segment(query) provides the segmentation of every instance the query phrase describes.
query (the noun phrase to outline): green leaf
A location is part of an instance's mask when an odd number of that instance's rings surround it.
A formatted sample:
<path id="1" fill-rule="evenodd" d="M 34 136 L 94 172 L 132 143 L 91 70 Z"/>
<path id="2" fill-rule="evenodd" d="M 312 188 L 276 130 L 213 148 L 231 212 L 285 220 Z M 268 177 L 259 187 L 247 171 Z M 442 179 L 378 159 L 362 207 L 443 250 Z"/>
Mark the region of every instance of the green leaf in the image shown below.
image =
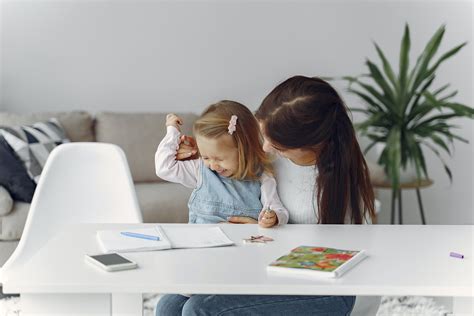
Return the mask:
<path id="1" fill-rule="evenodd" d="M 405 29 L 401 44 L 400 50 L 399 73 L 399 80 L 400 90 L 402 95 L 407 89 L 406 85 L 407 83 L 407 75 L 409 64 L 410 37 L 409 27 L 408 24 L 405 24 Z"/>
<path id="2" fill-rule="evenodd" d="M 417 179 L 421 180 L 421 170 L 425 176 L 425 177 L 429 177 L 428 176 L 424 155 L 421 149 L 419 144 L 416 140 L 413 134 L 408 134 L 407 137 L 407 146 L 409 149 L 412 155 L 412 161 L 414 162 L 416 169 L 417 175 Z"/>
<path id="3" fill-rule="evenodd" d="M 459 117 L 461 115 L 455 114 L 446 114 L 442 115 L 439 115 L 433 116 L 423 121 L 417 123 L 413 128 L 415 129 L 418 127 L 420 127 L 425 126 L 434 121 L 439 120 L 447 120 L 447 119 L 455 117 Z"/>
<path id="4" fill-rule="evenodd" d="M 431 60 L 437 51 L 445 32 L 445 27 L 443 24 L 435 33 L 429 41 L 426 46 L 420 57 L 419 62 L 420 62 L 419 67 L 414 67 L 417 71 L 412 72 L 410 76 L 410 81 L 413 81 L 412 86 L 414 90 L 427 78 L 432 74 L 427 71 L 428 65 Z"/>
<path id="5" fill-rule="evenodd" d="M 406 120 L 407 121 L 407 125 L 412 121 L 417 122 L 419 118 L 421 118 L 425 116 L 432 111 L 435 107 L 431 104 L 421 104 L 421 105 L 414 108 L 412 110 Z"/>
<path id="6" fill-rule="evenodd" d="M 420 103 L 419 102 L 421 97 L 426 90 L 430 87 L 433 82 L 436 76 L 432 75 L 430 79 L 426 82 L 416 94 L 416 96 L 412 103 L 409 102 L 413 95 L 412 93 L 409 97 L 409 98 L 405 104 L 404 111 L 404 112 L 408 111 L 408 116 L 410 116 L 410 112 L 417 108 L 418 107 Z"/>
<path id="7" fill-rule="evenodd" d="M 380 48 L 376 42 L 374 42 L 375 47 L 379 56 L 382 61 L 384 71 L 387 77 L 390 81 L 395 89 L 395 91 L 399 89 L 398 85 L 398 81 L 397 81 L 394 73 L 390 64 L 386 58 L 383 52 Z"/>
<path id="8" fill-rule="evenodd" d="M 434 72 L 442 62 L 458 53 L 466 44 L 467 46 L 467 42 L 465 42 L 455 47 L 442 55 L 434 65 L 429 71 L 432 72 Z"/>
<path id="9" fill-rule="evenodd" d="M 373 113 L 371 112 L 370 111 L 366 109 L 354 108 L 350 108 L 350 111 L 353 112 L 359 112 L 369 115 Z"/>
<path id="10" fill-rule="evenodd" d="M 357 81 L 358 79 L 358 77 L 356 76 L 344 76 L 342 77 L 340 78 L 342 79 L 350 82 L 354 81 Z"/>
<path id="11" fill-rule="evenodd" d="M 385 143 L 386 141 L 386 135 L 381 135 L 370 133 L 369 132 L 366 136 L 370 139 L 374 141 Z"/>
<path id="12" fill-rule="evenodd" d="M 384 113 L 376 113 L 371 116 L 366 120 L 361 123 L 356 124 L 357 128 L 362 130 L 366 130 L 369 126 L 372 126 L 379 123 L 383 119 L 384 115 Z"/>
<path id="13" fill-rule="evenodd" d="M 436 90 L 432 93 L 435 97 L 440 93 L 446 89 L 451 85 L 449 84 L 445 84 L 445 85 Z"/>
<path id="14" fill-rule="evenodd" d="M 452 110 L 459 116 L 464 116 L 473 119 L 474 117 L 474 108 L 471 108 L 465 105 L 458 103 L 444 103 L 443 102 L 442 107 L 448 108 Z"/>
<path id="15" fill-rule="evenodd" d="M 438 108 L 440 111 L 442 107 L 442 102 L 440 102 L 430 93 L 426 91 L 424 92 L 423 93 L 424 98 L 425 96 L 426 101 L 434 107 Z"/>
<path id="16" fill-rule="evenodd" d="M 428 177 L 428 174 L 426 166 L 426 161 L 423 153 L 418 143 L 416 143 L 415 146 L 416 151 L 417 155 L 417 158 L 421 164 L 422 169 L 425 176 Z M 420 179 L 419 175 L 418 178 L 419 179 Z"/>
<path id="17" fill-rule="evenodd" d="M 442 165 L 444 166 L 446 173 L 447 173 L 451 184 L 452 184 L 452 180 L 453 178 L 452 173 L 449 167 L 445 164 Z"/>
<path id="18" fill-rule="evenodd" d="M 360 91 L 351 88 L 347 90 L 357 95 L 361 98 L 368 103 L 368 105 L 373 107 L 374 108 L 378 111 L 382 111 L 383 113 L 384 109 L 381 106 L 368 95 Z"/>
<path id="19" fill-rule="evenodd" d="M 380 71 L 376 65 L 369 60 L 367 58 L 366 64 L 369 68 L 372 78 L 378 85 L 382 90 L 384 92 L 384 96 L 388 97 L 390 103 L 395 104 L 394 95 L 394 93 Z"/>
<path id="20" fill-rule="evenodd" d="M 383 106 L 383 107 L 394 115 L 395 115 L 400 118 L 398 111 L 394 108 L 393 104 L 390 99 L 380 94 L 376 89 L 369 85 L 363 83 L 359 81 L 359 82 L 356 83 L 359 85 L 372 95 L 372 96 L 380 102 L 379 105 Z"/>
<path id="21" fill-rule="evenodd" d="M 433 134 L 429 136 L 433 141 L 434 142 L 442 148 L 451 156 L 451 151 L 450 151 L 448 146 L 447 145 L 443 140 L 443 139 L 434 134 Z"/>
<path id="22" fill-rule="evenodd" d="M 424 145 L 434 152 L 435 154 L 440 160 L 441 161 L 450 181 L 451 184 L 452 182 L 452 175 L 451 171 L 439 152 L 432 146 L 428 143 L 424 142 L 421 143 Z"/>
<path id="23" fill-rule="evenodd" d="M 439 133 L 443 134 L 452 140 L 455 139 L 465 143 L 469 143 L 469 141 L 467 139 L 463 138 L 458 135 L 452 133 L 448 131 L 439 131 Z"/>
<path id="24" fill-rule="evenodd" d="M 446 102 L 447 100 L 452 98 L 457 95 L 458 91 L 456 90 L 451 93 L 439 99 L 442 102 Z"/>

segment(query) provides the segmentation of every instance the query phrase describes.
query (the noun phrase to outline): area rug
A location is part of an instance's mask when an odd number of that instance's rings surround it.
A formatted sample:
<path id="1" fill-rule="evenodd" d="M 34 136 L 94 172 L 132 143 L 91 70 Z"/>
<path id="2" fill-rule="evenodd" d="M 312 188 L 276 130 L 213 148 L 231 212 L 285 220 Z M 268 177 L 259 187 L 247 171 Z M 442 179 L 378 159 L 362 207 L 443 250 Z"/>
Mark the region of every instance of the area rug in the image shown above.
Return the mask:
<path id="1" fill-rule="evenodd" d="M 392 297 L 387 296 L 382 298 L 381 304 L 377 314 L 377 316 L 441 316 L 450 315 L 451 313 L 445 309 L 445 307 L 436 304 L 433 299 L 425 297 L 409 297 L 405 296 L 401 297 Z M 20 314 L 21 302 L 19 297 L 6 297 L 0 300 L 0 316 L 19 316 Z M 158 295 L 152 294 L 144 294 L 144 312 L 143 316 L 154 316 L 153 312 L 156 304 L 159 298 Z"/>

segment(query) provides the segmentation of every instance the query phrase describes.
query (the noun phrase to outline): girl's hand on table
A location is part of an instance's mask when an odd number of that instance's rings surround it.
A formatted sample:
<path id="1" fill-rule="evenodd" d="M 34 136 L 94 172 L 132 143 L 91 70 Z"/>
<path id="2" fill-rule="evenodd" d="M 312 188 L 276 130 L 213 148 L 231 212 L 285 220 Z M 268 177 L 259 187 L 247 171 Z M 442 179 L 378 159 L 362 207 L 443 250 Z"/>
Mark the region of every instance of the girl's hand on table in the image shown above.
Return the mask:
<path id="1" fill-rule="evenodd" d="M 231 216 L 233 217 L 228 217 L 228 223 L 237 224 L 256 224 L 257 222 L 258 221 L 250 217 L 240 216 Z"/>
<path id="2" fill-rule="evenodd" d="M 262 212 L 260 213 L 258 222 L 261 227 L 265 228 L 269 228 L 274 226 L 278 224 L 278 218 L 273 210 L 262 210 Z"/>

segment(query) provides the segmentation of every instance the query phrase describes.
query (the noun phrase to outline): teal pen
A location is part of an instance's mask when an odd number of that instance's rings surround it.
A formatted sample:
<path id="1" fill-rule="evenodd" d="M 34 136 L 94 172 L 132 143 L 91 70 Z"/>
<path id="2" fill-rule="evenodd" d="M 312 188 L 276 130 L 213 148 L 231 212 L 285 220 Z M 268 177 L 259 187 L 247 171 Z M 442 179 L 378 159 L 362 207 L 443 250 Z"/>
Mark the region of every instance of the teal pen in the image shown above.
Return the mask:
<path id="1" fill-rule="evenodd" d="M 129 232 L 121 232 L 122 235 L 130 237 L 139 238 L 143 239 L 159 241 L 161 239 L 157 236 L 149 235 L 137 233 Z"/>

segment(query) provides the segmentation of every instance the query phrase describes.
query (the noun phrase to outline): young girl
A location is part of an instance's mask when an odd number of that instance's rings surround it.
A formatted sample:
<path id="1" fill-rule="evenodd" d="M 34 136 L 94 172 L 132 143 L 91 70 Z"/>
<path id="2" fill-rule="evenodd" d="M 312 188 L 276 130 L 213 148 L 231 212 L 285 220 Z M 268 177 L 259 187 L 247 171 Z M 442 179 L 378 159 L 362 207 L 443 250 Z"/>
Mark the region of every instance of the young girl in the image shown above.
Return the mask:
<path id="1" fill-rule="evenodd" d="M 229 217 L 237 216 L 251 218 L 257 220 L 262 227 L 270 227 L 288 223 L 288 213 L 281 203 L 276 191 L 276 182 L 271 173 L 271 164 L 262 148 L 262 139 L 257 121 L 249 110 L 241 104 L 231 101 L 221 101 L 208 107 L 201 116 L 194 124 L 193 129 L 201 159 L 182 161 L 176 160 L 176 152 L 179 147 L 181 118 L 173 114 L 168 114 L 166 119 L 167 133 L 158 147 L 155 157 L 156 174 L 162 179 L 172 182 L 180 183 L 187 187 L 194 189 L 188 202 L 190 223 L 212 223 L 227 222 Z"/>

